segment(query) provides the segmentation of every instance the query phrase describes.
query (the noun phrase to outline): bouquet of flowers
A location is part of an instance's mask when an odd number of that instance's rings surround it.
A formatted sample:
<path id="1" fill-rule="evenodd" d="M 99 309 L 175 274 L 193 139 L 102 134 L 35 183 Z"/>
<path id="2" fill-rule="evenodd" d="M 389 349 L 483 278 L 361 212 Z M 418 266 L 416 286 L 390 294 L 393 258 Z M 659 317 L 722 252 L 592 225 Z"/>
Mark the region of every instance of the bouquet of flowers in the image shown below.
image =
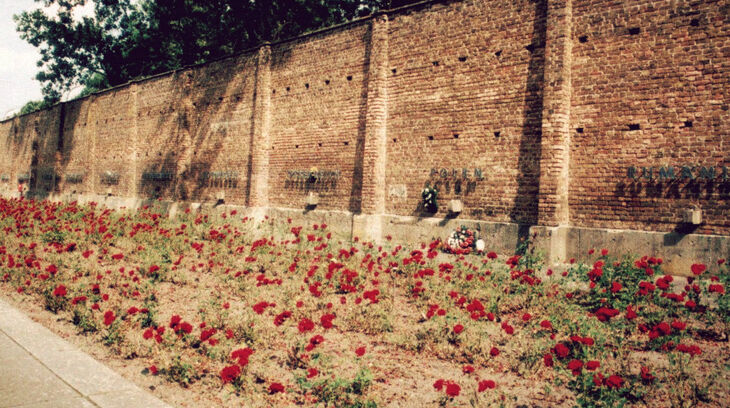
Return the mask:
<path id="1" fill-rule="evenodd" d="M 447 240 L 444 246 L 446 252 L 454 254 L 468 254 L 477 248 L 477 242 L 479 239 L 478 232 L 467 228 L 468 227 L 462 225 L 453 232 Z"/>
<path id="2" fill-rule="evenodd" d="M 434 187 L 428 186 L 422 190 L 422 200 L 423 208 L 427 211 L 433 213 L 437 212 L 438 208 L 437 199 L 438 192 Z"/>

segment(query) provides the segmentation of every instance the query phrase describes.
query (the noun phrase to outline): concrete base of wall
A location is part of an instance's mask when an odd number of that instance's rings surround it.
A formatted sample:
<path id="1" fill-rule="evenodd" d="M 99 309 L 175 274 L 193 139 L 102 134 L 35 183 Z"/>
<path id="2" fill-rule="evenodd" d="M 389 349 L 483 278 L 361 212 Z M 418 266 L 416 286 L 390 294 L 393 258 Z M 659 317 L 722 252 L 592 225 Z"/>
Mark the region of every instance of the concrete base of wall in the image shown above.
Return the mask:
<path id="1" fill-rule="evenodd" d="M 639 257 L 645 255 L 663 258 L 663 269 L 672 275 L 689 276 L 692 263 L 714 264 L 719 258 L 730 258 L 730 236 L 692 234 L 688 231 L 657 232 L 617 229 L 586 228 L 571 226 L 545 227 L 454 218 L 441 218 L 386 215 L 355 214 L 345 211 L 281 208 L 254 208 L 242 206 L 212 203 L 180 202 L 149 200 L 100 195 L 50 196 L 50 200 L 77 201 L 83 204 L 94 202 L 110 208 L 135 210 L 146 205 L 154 205 L 158 211 L 173 216 L 188 209 L 219 214 L 236 210 L 241 217 L 246 216 L 254 220 L 252 227 L 261 233 L 279 238 L 288 237 L 290 233 L 286 220 L 291 219 L 291 226 L 326 223 L 336 240 L 348 242 L 356 237 L 361 240 L 382 243 L 389 237 L 392 243 L 411 243 L 430 242 L 438 238 L 445 239 L 457 228 L 463 225 L 471 229 L 480 231 L 480 236 L 485 242 L 487 250 L 503 254 L 513 254 L 522 242 L 529 239 L 548 265 L 557 266 L 564 265 L 572 258 L 580 262 L 594 262 L 599 254 L 588 255 L 589 250 L 594 248 L 597 253 L 606 248 L 612 256 L 629 255 Z"/>

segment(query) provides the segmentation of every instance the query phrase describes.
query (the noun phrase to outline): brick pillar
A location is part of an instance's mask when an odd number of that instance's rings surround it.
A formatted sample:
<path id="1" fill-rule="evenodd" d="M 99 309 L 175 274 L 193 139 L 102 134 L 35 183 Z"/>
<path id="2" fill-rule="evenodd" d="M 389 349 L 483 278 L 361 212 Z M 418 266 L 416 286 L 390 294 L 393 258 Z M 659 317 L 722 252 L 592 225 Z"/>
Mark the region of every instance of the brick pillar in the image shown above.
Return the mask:
<path id="1" fill-rule="evenodd" d="M 269 206 L 268 191 L 270 142 L 271 70 L 271 48 L 269 44 L 264 44 L 259 48 L 258 53 L 255 84 L 253 127 L 251 144 L 250 167 L 249 181 L 250 185 L 247 198 L 248 206 L 261 208 Z"/>
<path id="2" fill-rule="evenodd" d="M 572 0 L 547 0 L 547 11 L 542 122 L 539 199 L 538 206 L 538 224 L 544 226 L 568 225 L 569 221 L 568 190 L 569 184 L 570 140 L 571 73 L 572 55 Z"/>
<path id="3" fill-rule="evenodd" d="M 363 159 L 362 212 L 366 214 L 383 214 L 385 210 L 385 170 L 387 162 L 387 153 L 386 142 L 387 138 L 388 92 L 387 86 L 388 58 L 388 14 L 381 14 L 372 19 L 367 91 L 364 151 Z"/>

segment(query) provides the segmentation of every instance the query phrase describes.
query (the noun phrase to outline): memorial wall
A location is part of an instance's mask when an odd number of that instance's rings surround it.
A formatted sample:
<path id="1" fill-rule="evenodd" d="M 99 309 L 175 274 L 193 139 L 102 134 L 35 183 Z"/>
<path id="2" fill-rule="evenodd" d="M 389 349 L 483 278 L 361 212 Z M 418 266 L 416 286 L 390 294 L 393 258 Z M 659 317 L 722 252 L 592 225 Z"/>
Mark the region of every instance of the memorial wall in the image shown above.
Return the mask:
<path id="1" fill-rule="evenodd" d="M 381 226 L 367 229 L 374 237 L 387 235 L 388 228 L 421 228 L 419 238 L 431 233 L 423 219 L 487 222 L 524 237 L 524 226 L 546 226 L 546 235 L 569 243 L 588 239 L 589 229 L 663 232 L 663 246 L 678 245 L 684 235 L 730 236 L 730 1 L 640 0 L 466 0 L 462 1 L 428 1 L 259 48 L 221 60 L 144 79 L 0 123 L 0 189 L 10 196 L 23 179 L 36 197 L 95 196 L 191 202 L 215 202 L 255 208 L 302 209 L 315 202 L 317 210 L 340 212 Z M 439 209 L 435 214 L 424 207 L 420 192 L 428 185 L 438 190 Z M 728 250 L 726 239 L 708 244 L 711 252 Z M 459 213 L 448 213 L 452 199 L 463 207 Z M 592 232 L 591 239 L 605 239 Z"/>

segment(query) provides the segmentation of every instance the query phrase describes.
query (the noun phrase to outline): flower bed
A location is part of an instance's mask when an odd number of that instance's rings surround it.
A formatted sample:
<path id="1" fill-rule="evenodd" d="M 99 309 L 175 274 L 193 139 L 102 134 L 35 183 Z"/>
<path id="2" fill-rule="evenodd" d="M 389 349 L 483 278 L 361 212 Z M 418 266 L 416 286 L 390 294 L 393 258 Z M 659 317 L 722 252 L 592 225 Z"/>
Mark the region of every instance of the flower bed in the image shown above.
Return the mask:
<path id="1" fill-rule="evenodd" d="M 438 241 L 410 246 L 334 241 L 326 224 L 296 225 L 289 220 L 252 220 L 231 211 L 218 215 L 187 212 L 169 220 L 152 207 L 133 212 L 114 211 L 96 206 L 1 199 L 0 204 L 0 295 L 40 305 L 74 327 L 76 332 L 123 359 L 141 363 L 140 378 L 179 384 L 178 391 L 195 395 L 179 405 L 312 406 L 480 406 L 525 404 L 543 406 L 682 406 L 723 406 L 728 399 L 728 274 L 725 262 L 692 266 L 693 278 L 682 282 L 662 273 L 660 258 L 613 258 L 605 251 L 595 251 L 591 265 L 574 264 L 558 272 L 543 268 L 535 255 L 500 257 L 487 249 L 485 257 L 438 255 Z M 262 233 L 273 227 L 282 240 Z"/>

